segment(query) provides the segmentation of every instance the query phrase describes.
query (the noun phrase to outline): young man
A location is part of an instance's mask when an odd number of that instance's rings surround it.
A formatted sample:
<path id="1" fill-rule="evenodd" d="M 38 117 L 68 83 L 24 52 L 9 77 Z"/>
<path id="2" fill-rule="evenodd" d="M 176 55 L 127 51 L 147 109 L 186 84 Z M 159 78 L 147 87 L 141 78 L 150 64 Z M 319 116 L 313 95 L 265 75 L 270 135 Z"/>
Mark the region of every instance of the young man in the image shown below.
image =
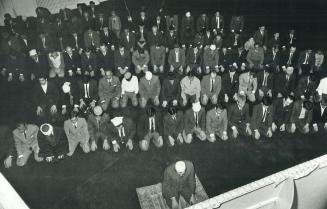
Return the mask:
<path id="1" fill-rule="evenodd" d="M 217 73 L 216 71 L 212 70 L 210 74 L 203 77 L 201 81 L 201 102 L 203 105 L 207 105 L 209 100 L 213 104 L 217 104 L 218 100 L 218 97 L 220 93 L 221 87 L 221 78 Z"/>
<path id="2" fill-rule="evenodd" d="M 89 141 L 90 137 L 86 120 L 77 116 L 77 112 L 73 111 L 72 111 L 70 115 L 70 118 L 64 122 L 64 129 L 68 140 L 69 150 L 68 156 L 72 156 L 74 154 L 76 147 L 80 144 L 81 148 L 82 148 L 84 153 L 88 153 L 90 150 Z"/>
<path id="3" fill-rule="evenodd" d="M 305 134 L 309 133 L 310 129 L 310 126 L 312 118 L 312 113 L 313 103 L 308 100 L 302 100 L 302 99 L 295 102 L 292 111 L 290 120 L 290 124 L 291 125 L 287 126 L 287 130 L 289 133 L 293 133 L 297 130 L 302 133 Z"/>
<path id="4" fill-rule="evenodd" d="M 121 90 L 121 103 L 120 103 L 122 108 L 126 107 L 129 99 L 131 100 L 133 106 L 135 107 L 139 104 L 138 103 L 137 95 L 139 91 L 139 86 L 138 79 L 134 74 L 133 76 L 130 72 L 126 72 L 122 81 Z"/>
<path id="5" fill-rule="evenodd" d="M 176 78 L 176 74 L 173 72 L 168 72 L 168 75 L 164 80 L 162 84 L 161 93 L 162 107 L 166 107 L 170 104 L 173 106 L 177 106 L 180 99 L 181 92 L 181 88 L 180 83 L 178 78 Z"/>
<path id="6" fill-rule="evenodd" d="M 187 110 L 184 115 L 184 126 L 183 137 L 185 142 L 189 144 L 190 143 L 191 143 L 193 139 L 193 135 L 194 135 L 202 141 L 206 140 L 205 128 L 206 122 L 206 118 L 205 109 L 201 106 L 200 102 L 193 102 L 192 104 L 192 108 Z"/>
<path id="7" fill-rule="evenodd" d="M 187 74 L 180 82 L 181 88 L 181 92 L 182 106 L 186 106 L 189 100 L 192 99 L 196 101 L 200 101 L 201 84 L 200 80 L 196 77 L 194 75 L 194 70 L 192 70 L 187 73 Z"/>
<path id="8" fill-rule="evenodd" d="M 182 134 L 184 125 L 183 120 L 183 112 L 176 109 L 176 107 L 169 107 L 166 114 L 165 114 L 163 122 L 164 124 L 164 138 L 168 145 L 169 146 L 174 146 L 176 142 L 178 144 L 182 144 L 184 141 Z"/>
<path id="9" fill-rule="evenodd" d="M 218 137 L 225 141 L 226 140 L 228 139 L 227 130 L 228 123 L 227 112 L 226 108 L 224 103 L 220 101 L 220 102 L 217 103 L 215 107 L 208 111 L 206 117 L 206 131 L 209 143 L 210 142 L 214 142 L 216 141 L 216 137 Z"/>
<path id="10" fill-rule="evenodd" d="M 251 127 L 253 135 L 253 137 L 257 140 L 258 140 L 263 136 L 270 138 L 272 137 L 272 133 L 273 111 L 271 98 L 267 97 L 264 97 L 260 103 L 254 106 L 253 113 L 251 119 Z"/>
<path id="11" fill-rule="evenodd" d="M 152 107 L 148 107 L 146 111 L 146 114 L 141 116 L 139 119 L 137 126 L 137 130 L 138 138 L 140 139 L 139 144 L 140 148 L 142 151 L 146 151 L 149 149 L 150 143 L 152 140 L 154 144 L 154 145 L 159 148 L 163 146 L 163 140 L 162 135 L 163 137 L 162 124 L 162 120 L 160 114 L 156 112 L 156 110 Z"/>
<path id="12" fill-rule="evenodd" d="M 31 154 L 34 153 L 34 159 L 38 162 L 44 161 L 43 160 L 43 158 L 39 157 L 39 152 L 40 150 L 38 142 L 38 137 L 37 139 L 39 129 L 36 125 L 30 124 L 28 124 L 24 122 L 18 122 L 16 126 L 16 129 L 12 132 L 16 150 L 17 152 L 17 166 L 24 166 L 27 162 Z"/>
<path id="13" fill-rule="evenodd" d="M 163 182 L 162 185 L 162 194 L 169 208 L 174 209 L 179 208 L 179 199 L 181 195 L 188 203 L 193 204 L 195 203 L 195 190 L 196 186 L 195 181 L 195 175 L 194 168 L 193 164 L 189 161 L 178 161 L 170 165 L 165 169 Z"/>
<path id="14" fill-rule="evenodd" d="M 114 152 L 118 152 L 121 147 L 125 145 L 128 150 L 133 150 L 133 142 L 135 139 L 136 132 L 136 128 L 134 123 L 130 118 L 126 117 L 114 117 L 109 124 L 108 134 L 112 144 Z"/>
<path id="15" fill-rule="evenodd" d="M 108 125 L 110 118 L 108 114 L 107 113 L 103 113 L 103 109 L 99 106 L 96 106 L 93 110 L 93 115 L 92 113 L 88 115 L 87 123 L 88 125 L 88 129 L 90 137 L 91 147 L 91 151 L 96 151 L 98 145 L 98 141 L 101 140 L 102 142 L 102 146 L 105 151 L 109 150 L 110 147 L 108 141 L 108 135 L 107 133 L 108 129 Z"/>
<path id="16" fill-rule="evenodd" d="M 138 48 L 138 49 L 134 51 L 132 57 L 132 61 L 134 65 L 135 72 L 136 74 L 140 74 L 141 72 L 145 72 L 144 73 L 148 70 L 148 66 L 150 59 L 150 57 L 148 51 L 142 48 Z"/>

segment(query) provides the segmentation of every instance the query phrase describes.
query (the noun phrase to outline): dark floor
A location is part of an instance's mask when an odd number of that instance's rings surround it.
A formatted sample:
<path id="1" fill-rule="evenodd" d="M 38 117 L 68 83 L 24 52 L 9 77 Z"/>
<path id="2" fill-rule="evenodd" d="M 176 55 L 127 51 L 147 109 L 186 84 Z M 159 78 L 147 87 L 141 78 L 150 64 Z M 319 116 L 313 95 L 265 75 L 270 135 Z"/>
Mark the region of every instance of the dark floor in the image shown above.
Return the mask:
<path id="1" fill-rule="evenodd" d="M 163 170 L 172 156 L 176 156 L 193 161 L 196 171 L 210 198 L 214 196 L 297 164 L 325 154 L 327 143 L 326 134 L 320 133 L 304 136 L 299 134 L 290 135 L 284 134 L 277 134 L 271 139 L 257 141 L 247 138 L 225 141 L 220 141 L 213 143 L 196 141 L 190 145 L 184 145 L 167 149 L 166 147 L 159 149 L 153 147 L 147 152 L 141 152 L 138 148 L 132 152 L 122 152 L 117 154 L 100 151 L 89 154 L 82 154 L 80 150 L 71 158 L 54 165 L 49 165 L 45 163 L 37 163 L 31 158 L 27 166 L 20 168 L 13 166 L 13 168 L 4 170 L 2 165 L 0 170 L 30 207 L 34 209 L 116 209 L 140 209 L 136 193 L 136 188 L 154 184 L 162 180 Z M 3 134 L 8 130 L 1 126 L 0 134 L 3 141 Z"/>

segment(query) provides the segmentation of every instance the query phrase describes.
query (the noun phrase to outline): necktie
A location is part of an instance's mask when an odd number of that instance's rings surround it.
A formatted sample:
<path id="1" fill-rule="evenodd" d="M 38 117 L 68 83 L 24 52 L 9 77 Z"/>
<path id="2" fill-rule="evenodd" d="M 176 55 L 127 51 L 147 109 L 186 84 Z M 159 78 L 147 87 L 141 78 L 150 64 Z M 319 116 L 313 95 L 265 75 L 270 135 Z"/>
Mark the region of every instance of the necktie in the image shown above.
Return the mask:
<path id="1" fill-rule="evenodd" d="M 293 34 L 291 34 L 290 37 L 290 44 L 292 44 L 293 38 Z"/>
<path id="2" fill-rule="evenodd" d="M 293 53 L 290 53 L 290 54 L 287 64 L 290 65 L 291 65 L 291 64 Z"/>
<path id="3" fill-rule="evenodd" d="M 211 81 L 210 92 L 214 92 L 214 79 L 211 78 Z"/>
<path id="4" fill-rule="evenodd" d="M 84 84 L 85 86 L 85 97 L 88 98 L 89 98 L 89 88 L 88 84 Z"/>
<path id="5" fill-rule="evenodd" d="M 154 118 L 150 118 L 150 132 L 154 132 L 155 130 Z"/>
<path id="6" fill-rule="evenodd" d="M 265 72 L 264 75 L 263 86 L 267 86 L 267 76 Z"/>
<path id="7" fill-rule="evenodd" d="M 127 42 L 129 42 L 129 35 L 126 36 Z"/>
<path id="8" fill-rule="evenodd" d="M 197 128 L 198 126 L 198 113 L 196 111 L 195 116 L 195 122 Z"/>
<path id="9" fill-rule="evenodd" d="M 267 108 L 264 108 L 263 117 L 262 118 L 262 122 L 265 122 L 267 113 Z"/>
<path id="10" fill-rule="evenodd" d="M 197 60 L 196 52 L 194 52 L 194 64 L 196 64 L 196 58 Z"/>
<path id="11" fill-rule="evenodd" d="M 45 40 L 44 36 L 42 39 L 43 47 L 44 48 L 46 48 Z"/>
<path id="12" fill-rule="evenodd" d="M 173 115 L 172 118 L 174 120 L 176 120 L 176 115 Z"/>
<path id="13" fill-rule="evenodd" d="M 180 62 L 179 61 L 179 53 L 175 53 L 176 57 L 176 63 Z"/>
<path id="14" fill-rule="evenodd" d="M 98 131 L 100 128 L 100 122 L 99 124 L 100 120 L 98 119 L 96 119 L 97 125 L 97 127 Z"/>
<path id="15" fill-rule="evenodd" d="M 232 84 L 233 82 L 233 74 L 230 74 L 230 78 Z"/>
<path id="16" fill-rule="evenodd" d="M 76 130 L 77 127 L 77 123 L 74 123 L 73 125 Z"/>
<path id="17" fill-rule="evenodd" d="M 27 139 L 27 136 L 26 131 L 25 129 L 24 134 L 25 139 Z"/>
<path id="18" fill-rule="evenodd" d="M 78 44 L 78 40 L 76 35 L 75 40 L 75 44 L 77 50 L 79 48 Z"/>
<path id="19" fill-rule="evenodd" d="M 306 52 L 306 55 L 305 60 L 303 64 L 308 64 L 308 54 Z"/>

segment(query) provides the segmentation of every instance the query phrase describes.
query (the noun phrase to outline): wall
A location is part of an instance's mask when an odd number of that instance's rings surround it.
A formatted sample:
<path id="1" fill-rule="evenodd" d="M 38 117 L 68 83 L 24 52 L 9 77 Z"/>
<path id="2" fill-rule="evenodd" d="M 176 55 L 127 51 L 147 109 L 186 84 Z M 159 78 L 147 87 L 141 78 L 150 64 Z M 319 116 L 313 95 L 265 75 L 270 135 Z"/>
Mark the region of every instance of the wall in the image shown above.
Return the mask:
<path id="1" fill-rule="evenodd" d="M 4 14 L 7 13 L 11 14 L 12 17 L 16 17 L 17 15 L 26 16 L 34 16 L 36 15 L 35 10 L 37 6 L 36 1 L 37 0 L 0 0 L 0 25 L 4 25 Z"/>

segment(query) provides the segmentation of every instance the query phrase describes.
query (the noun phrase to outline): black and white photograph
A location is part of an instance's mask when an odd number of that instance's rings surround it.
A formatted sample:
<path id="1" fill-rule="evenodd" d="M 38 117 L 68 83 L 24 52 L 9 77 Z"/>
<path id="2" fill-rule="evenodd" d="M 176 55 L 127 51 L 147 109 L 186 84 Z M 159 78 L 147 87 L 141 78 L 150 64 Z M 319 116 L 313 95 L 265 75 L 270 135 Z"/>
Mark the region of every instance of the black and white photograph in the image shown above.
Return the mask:
<path id="1" fill-rule="evenodd" d="M 327 56 L 327 1 L 321 0 L 0 0 L 0 209 L 327 209 Z"/>

